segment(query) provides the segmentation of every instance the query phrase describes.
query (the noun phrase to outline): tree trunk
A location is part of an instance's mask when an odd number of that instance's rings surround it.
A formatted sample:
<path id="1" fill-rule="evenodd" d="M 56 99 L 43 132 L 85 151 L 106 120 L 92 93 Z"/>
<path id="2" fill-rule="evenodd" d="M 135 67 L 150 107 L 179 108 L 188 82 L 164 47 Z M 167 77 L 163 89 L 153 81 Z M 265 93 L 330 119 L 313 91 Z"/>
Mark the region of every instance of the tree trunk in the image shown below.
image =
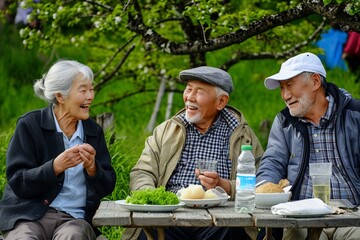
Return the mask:
<path id="1" fill-rule="evenodd" d="M 166 78 L 164 77 L 162 77 L 157 96 L 156 102 L 154 106 L 153 112 L 150 119 L 148 124 L 146 128 L 147 131 L 152 132 L 155 126 L 156 121 L 160 108 L 162 99 L 164 95 L 166 87 Z"/>

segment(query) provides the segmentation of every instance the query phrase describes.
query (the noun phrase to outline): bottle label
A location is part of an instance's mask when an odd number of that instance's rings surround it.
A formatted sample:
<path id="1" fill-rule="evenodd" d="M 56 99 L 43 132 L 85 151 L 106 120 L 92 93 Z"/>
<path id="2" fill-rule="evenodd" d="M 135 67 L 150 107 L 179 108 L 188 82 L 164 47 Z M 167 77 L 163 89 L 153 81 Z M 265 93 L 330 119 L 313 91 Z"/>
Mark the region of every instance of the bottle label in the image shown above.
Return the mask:
<path id="1" fill-rule="evenodd" d="M 237 174 L 236 177 L 236 189 L 239 190 L 254 190 L 256 181 L 256 176 L 252 174 Z"/>

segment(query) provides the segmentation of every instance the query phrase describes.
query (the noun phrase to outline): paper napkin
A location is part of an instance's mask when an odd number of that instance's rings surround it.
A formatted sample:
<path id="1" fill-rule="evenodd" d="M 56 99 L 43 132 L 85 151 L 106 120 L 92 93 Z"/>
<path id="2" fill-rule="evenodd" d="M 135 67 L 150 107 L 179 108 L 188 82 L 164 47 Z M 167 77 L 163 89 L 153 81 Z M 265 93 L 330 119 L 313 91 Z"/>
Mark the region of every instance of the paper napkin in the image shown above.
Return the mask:
<path id="1" fill-rule="evenodd" d="M 321 200 L 317 198 L 310 198 L 312 199 L 307 199 L 282 203 L 272 206 L 271 209 L 272 214 L 283 215 L 304 215 L 309 214 L 313 215 L 318 214 L 329 214 L 333 213 L 333 208 L 326 204 Z"/>

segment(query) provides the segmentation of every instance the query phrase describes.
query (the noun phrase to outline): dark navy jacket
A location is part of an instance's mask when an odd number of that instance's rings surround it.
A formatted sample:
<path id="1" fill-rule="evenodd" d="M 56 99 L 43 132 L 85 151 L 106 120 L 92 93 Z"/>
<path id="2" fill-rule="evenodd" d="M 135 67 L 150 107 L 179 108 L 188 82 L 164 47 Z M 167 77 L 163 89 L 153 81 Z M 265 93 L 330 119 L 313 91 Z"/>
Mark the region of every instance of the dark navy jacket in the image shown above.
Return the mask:
<path id="1" fill-rule="evenodd" d="M 6 163 L 7 167 L 6 171 L 7 181 L 2 199 L 0 202 L 0 231 L 12 229 L 17 220 L 33 220 L 40 219 L 46 212 L 51 203 L 59 193 L 63 185 L 64 177 L 64 173 L 56 176 L 53 169 L 53 160 L 61 153 L 65 150 L 62 134 L 57 132 L 51 108 L 50 106 L 43 109 L 30 112 L 23 115 L 18 120 L 15 132 L 10 141 L 7 151 Z M 83 121 L 85 140 L 83 141 L 93 146 L 96 151 L 96 156 L 97 174 L 91 178 L 84 169 L 87 191 L 86 201 L 85 218 L 90 224 L 94 214 L 98 207 L 102 198 L 110 194 L 114 190 L 116 179 L 116 175 L 111 163 L 111 158 L 107 148 L 102 128 L 93 120 L 90 119 Z"/>

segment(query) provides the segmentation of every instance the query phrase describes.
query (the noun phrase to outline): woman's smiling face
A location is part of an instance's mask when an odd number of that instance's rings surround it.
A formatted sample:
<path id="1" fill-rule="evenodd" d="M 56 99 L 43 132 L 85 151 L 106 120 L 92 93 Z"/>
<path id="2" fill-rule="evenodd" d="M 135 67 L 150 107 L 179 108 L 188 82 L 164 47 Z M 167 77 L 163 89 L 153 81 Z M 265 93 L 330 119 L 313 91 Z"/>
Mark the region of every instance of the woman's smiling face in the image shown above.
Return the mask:
<path id="1" fill-rule="evenodd" d="M 64 107 L 66 111 L 69 115 L 75 119 L 80 120 L 85 120 L 89 118 L 89 109 L 92 102 L 94 98 L 94 91 L 93 87 L 92 82 L 83 78 L 82 74 L 79 74 L 77 78 L 73 82 L 73 84 L 70 90 L 68 97 L 64 99 Z"/>

